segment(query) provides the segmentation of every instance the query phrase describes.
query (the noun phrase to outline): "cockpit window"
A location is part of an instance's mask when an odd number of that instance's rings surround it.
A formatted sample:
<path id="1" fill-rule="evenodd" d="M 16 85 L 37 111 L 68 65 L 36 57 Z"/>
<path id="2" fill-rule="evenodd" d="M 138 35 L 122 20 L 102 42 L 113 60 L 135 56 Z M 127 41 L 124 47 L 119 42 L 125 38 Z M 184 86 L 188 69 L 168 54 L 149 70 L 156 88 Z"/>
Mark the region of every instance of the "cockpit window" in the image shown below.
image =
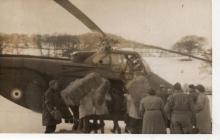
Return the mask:
<path id="1" fill-rule="evenodd" d="M 109 53 L 97 53 L 91 57 L 90 58 L 90 62 L 91 62 L 96 65 L 105 66 L 110 66 L 112 71 L 121 73 L 122 72 L 128 73 L 137 72 L 144 72 L 146 68 L 147 72 L 149 69 L 149 67 L 145 63 L 147 62 L 142 62 L 143 60 L 138 55 L 134 54 L 127 54 Z"/>
<path id="2" fill-rule="evenodd" d="M 107 56 L 103 57 L 104 58 L 100 60 L 99 63 L 102 64 L 109 65 L 110 63 L 110 58 L 108 54 Z"/>
<path id="3" fill-rule="evenodd" d="M 118 54 L 111 54 L 111 64 L 112 70 L 118 72 L 122 72 L 126 69 L 127 61 L 127 60 L 124 55 Z"/>
<path id="4" fill-rule="evenodd" d="M 126 65 L 126 57 L 125 59 L 124 55 L 116 54 L 111 54 L 111 59 L 112 65 Z"/>
<path id="5" fill-rule="evenodd" d="M 142 59 L 142 61 L 144 65 L 145 69 L 147 73 L 151 72 L 151 70 L 147 62 L 145 61 L 147 60 Z"/>
<path id="6" fill-rule="evenodd" d="M 142 61 L 142 59 L 137 55 L 132 55 L 130 54 L 127 56 L 129 68 L 134 72 L 137 71 L 144 71 L 144 67 Z"/>
<path id="7" fill-rule="evenodd" d="M 92 58 L 92 63 L 95 64 L 102 64 L 109 65 L 110 63 L 110 58 L 108 54 L 102 53 L 100 53 L 96 55 Z"/>

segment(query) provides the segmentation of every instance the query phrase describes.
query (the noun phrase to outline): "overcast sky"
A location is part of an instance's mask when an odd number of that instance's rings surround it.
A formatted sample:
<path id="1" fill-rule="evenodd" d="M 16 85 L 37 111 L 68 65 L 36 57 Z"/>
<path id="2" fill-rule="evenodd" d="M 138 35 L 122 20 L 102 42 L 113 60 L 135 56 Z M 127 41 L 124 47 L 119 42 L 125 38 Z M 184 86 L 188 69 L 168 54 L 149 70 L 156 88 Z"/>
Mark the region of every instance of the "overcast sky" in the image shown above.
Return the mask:
<path id="1" fill-rule="evenodd" d="M 71 0 L 75 5 L 85 13 L 99 26 L 106 32 L 119 35 L 125 38 L 148 44 L 157 45 L 167 48 L 171 47 L 177 40 L 186 35 L 198 35 L 208 38 L 210 47 L 211 37 L 211 0 Z M 63 33 L 78 34 L 90 32 L 82 23 L 73 17 L 66 11 L 51 0 L 1 0 L 0 9 L 0 32 L 7 33 L 26 33 L 30 34 L 37 33 Z"/>

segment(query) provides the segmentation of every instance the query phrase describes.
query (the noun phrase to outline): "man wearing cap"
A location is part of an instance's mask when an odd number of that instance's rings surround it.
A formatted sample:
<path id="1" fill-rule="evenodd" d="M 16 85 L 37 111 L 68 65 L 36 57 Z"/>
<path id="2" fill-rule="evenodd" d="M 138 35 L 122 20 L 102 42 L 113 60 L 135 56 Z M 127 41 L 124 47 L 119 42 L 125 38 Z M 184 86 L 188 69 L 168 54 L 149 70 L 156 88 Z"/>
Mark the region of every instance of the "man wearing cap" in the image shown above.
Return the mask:
<path id="1" fill-rule="evenodd" d="M 171 133 L 178 134 L 186 134 L 191 133 L 192 129 L 192 125 L 194 124 L 194 112 L 192 100 L 190 99 L 189 95 L 183 93 L 180 83 L 176 83 L 173 88 L 174 88 L 174 92 L 168 97 L 167 102 L 164 109 L 167 115 L 167 117 L 171 122 L 170 129 L 171 127 Z"/>
<path id="2" fill-rule="evenodd" d="M 209 100 L 207 96 L 205 94 L 205 89 L 203 85 L 200 85 L 196 86 L 196 91 L 198 94 L 198 96 L 195 104 L 196 118 L 196 126 L 199 130 L 199 133 L 208 134 L 212 133 L 211 132 L 211 122 L 210 107 Z"/>

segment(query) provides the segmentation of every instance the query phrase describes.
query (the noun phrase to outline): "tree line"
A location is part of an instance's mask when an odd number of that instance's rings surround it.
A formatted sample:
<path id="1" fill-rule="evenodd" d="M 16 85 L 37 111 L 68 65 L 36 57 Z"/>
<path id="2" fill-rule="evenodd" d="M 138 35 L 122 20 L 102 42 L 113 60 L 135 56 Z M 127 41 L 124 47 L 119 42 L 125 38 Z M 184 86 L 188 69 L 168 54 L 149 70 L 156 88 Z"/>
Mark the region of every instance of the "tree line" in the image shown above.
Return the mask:
<path id="1" fill-rule="evenodd" d="M 0 33 L 0 54 L 5 53 L 11 53 L 13 52 L 17 54 L 21 53 L 22 49 L 28 48 L 32 48 L 39 49 L 41 56 L 51 56 L 51 52 L 55 56 L 57 56 L 59 51 L 60 52 L 59 56 L 69 56 L 73 52 L 79 50 L 92 50 L 97 49 L 103 46 L 103 39 L 101 35 L 97 33 L 89 33 L 80 35 L 60 34 L 51 34 L 53 35 L 46 34 L 40 35 L 42 34 L 35 34 L 29 35 L 12 33 L 14 34 L 8 34 Z M 190 54 L 197 52 L 201 53 L 202 56 L 206 58 L 212 59 L 212 49 L 210 48 L 208 49 L 202 48 L 208 44 L 207 38 L 200 36 L 193 35 L 189 35 L 183 37 L 174 44 L 171 48 L 174 50 Z M 133 42 L 135 41 L 126 40 L 121 37 L 114 35 L 108 34 L 109 40 L 110 45 L 114 47 L 131 47 L 137 48 L 142 46 L 144 44 L 138 43 Z"/>
<path id="2" fill-rule="evenodd" d="M 17 54 L 19 54 L 19 49 L 31 48 L 35 48 L 40 50 L 42 56 L 46 54 L 43 54 L 43 50 L 59 50 L 65 49 L 66 51 L 71 50 L 75 51 L 76 50 L 78 49 L 77 46 L 78 48 L 77 44 L 79 44 L 79 38 L 78 40 L 77 36 L 64 34 L 56 34 L 50 35 L 44 34 L 46 35 L 35 34 L 31 35 L 21 34 L 12 33 L 14 34 L 6 34 L 0 33 L 0 53 L 3 53 L 3 51 L 6 51 L 6 53 L 10 53 L 10 51 L 15 50 L 17 50 Z"/>
<path id="3" fill-rule="evenodd" d="M 101 35 L 97 33 L 88 33 L 80 35 L 60 34 L 51 34 L 53 35 L 46 34 L 40 35 L 42 34 L 34 34 L 30 35 L 13 33 L 14 34 L 8 34 L 0 33 L 0 54 L 4 53 L 9 54 L 13 53 L 18 54 L 22 53 L 22 49 L 32 48 L 33 49 L 39 49 L 41 57 L 42 56 L 51 56 L 51 53 L 53 54 L 52 56 L 64 56 L 68 57 L 72 52 L 79 50 L 92 50 L 100 48 L 103 44 L 103 39 Z M 111 35 L 109 35 L 109 38 L 108 42 L 113 46 L 120 42 L 118 41 L 123 39 L 117 36 Z M 60 52 L 62 53 L 58 55 L 59 51 Z"/>

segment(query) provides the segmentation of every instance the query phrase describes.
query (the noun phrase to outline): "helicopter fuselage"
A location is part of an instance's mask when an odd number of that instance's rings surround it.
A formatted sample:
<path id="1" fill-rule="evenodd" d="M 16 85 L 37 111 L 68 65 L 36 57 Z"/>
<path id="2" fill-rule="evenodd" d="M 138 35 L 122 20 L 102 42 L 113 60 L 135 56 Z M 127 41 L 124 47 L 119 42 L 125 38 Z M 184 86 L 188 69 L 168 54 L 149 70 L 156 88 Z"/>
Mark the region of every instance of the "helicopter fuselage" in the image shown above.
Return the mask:
<path id="1" fill-rule="evenodd" d="M 145 67 L 139 54 L 135 52 L 127 51 L 122 51 L 116 50 L 108 53 L 84 52 L 77 52 L 73 54 L 71 58 L 54 58 L 38 56 L 33 56 L 5 55 L 0 55 L 0 92 L 2 96 L 17 104 L 34 111 L 40 113 L 42 110 L 42 98 L 45 91 L 48 87 L 48 82 L 53 79 L 55 79 L 59 81 L 61 89 L 65 88 L 69 83 L 88 74 L 92 72 L 97 72 L 102 76 L 110 80 L 112 86 L 116 91 L 120 92 L 124 91 L 126 81 L 132 79 L 135 73 L 142 73 L 147 76 L 150 81 L 155 89 L 159 87 L 159 84 L 163 83 L 165 85 L 170 86 L 170 84 L 156 75 L 150 71 L 148 67 Z"/>

